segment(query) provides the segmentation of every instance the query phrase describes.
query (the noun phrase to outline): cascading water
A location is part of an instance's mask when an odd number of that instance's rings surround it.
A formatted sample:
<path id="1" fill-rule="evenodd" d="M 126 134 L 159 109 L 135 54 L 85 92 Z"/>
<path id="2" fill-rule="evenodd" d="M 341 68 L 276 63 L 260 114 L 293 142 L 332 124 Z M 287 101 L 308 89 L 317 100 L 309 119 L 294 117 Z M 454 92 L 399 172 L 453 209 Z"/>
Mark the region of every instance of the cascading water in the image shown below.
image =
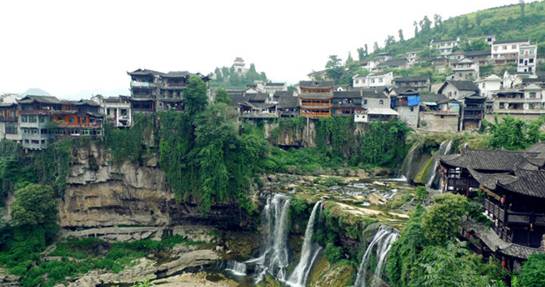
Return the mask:
<path id="1" fill-rule="evenodd" d="M 227 268 L 224 270 L 228 271 L 237 276 L 246 276 L 246 273 L 247 267 L 245 263 L 243 263 L 235 261 L 231 261 L 227 263 Z"/>
<path id="2" fill-rule="evenodd" d="M 401 166 L 400 173 L 399 175 L 406 178 L 410 178 L 410 176 L 412 173 L 412 165 L 414 157 L 416 150 L 421 146 L 418 144 L 414 144 L 409 150 Z"/>
<path id="3" fill-rule="evenodd" d="M 314 231 L 314 226 L 316 219 L 316 215 L 321 209 L 322 201 L 318 201 L 313 208 L 306 227 L 305 235 L 301 252 L 300 260 L 286 283 L 287 285 L 295 287 L 300 287 L 305 286 L 308 275 L 317 256 L 321 249 L 321 247 L 313 247 L 312 239 Z"/>
<path id="4" fill-rule="evenodd" d="M 435 156 L 434 161 L 433 168 L 431 171 L 430 177 L 428 179 L 426 185 L 426 187 L 431 188 L 433 184 L 435 181 L 437 174 L 437 169 L 439 165 L 440 157 L 449 154 L 452 147 L 453 140 L 447 140 L 442 142 L 441 142 L 440 146 Z"/>
<path id="5" fill-rule="evenodd" d="M 386 257 L 390 249 L 392 244 L 398 237 L 398 233 L 394 231 L 387 228 L 381 227 L 375 235 L 366 250 L 362 258 L 358 271 L 356 280 L 354 287 L 367 287 L 367 271 L 370 257 L 374 248 L 376 256 L 377 263 L 375 267 L 374 276 L 371 282 L 371 287 L 377 286 L 377 279 L 381 279 L 382 272 Z"/>
<path id="6" fill-rule="evenodd" d="M 261 281 L 267 272 L 282 281 L 286 281 L 286 269 L 289 265 L 287 244 L 288 226 L 290 199 L 287 195 L 276 194 L 271 198 L 269 197 L 263 212 L 265 232 L 265 243 L 264 248 L 260 257 L 246 261 L 245 264 L 257 264 L 256 269 L 258 273 L 256 280 L 256 284 Z"/>

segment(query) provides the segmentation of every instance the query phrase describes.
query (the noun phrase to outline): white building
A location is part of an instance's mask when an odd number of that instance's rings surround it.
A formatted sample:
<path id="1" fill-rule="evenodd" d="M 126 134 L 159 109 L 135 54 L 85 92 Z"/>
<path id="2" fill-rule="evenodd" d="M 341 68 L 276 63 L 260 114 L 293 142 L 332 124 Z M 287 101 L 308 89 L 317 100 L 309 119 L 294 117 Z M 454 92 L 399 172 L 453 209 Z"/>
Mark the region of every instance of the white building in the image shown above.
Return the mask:
<path id="1" fill-rule="evenodd" d="M 477 80 L 476 83 L 477 84 L 480 91 L 481 95 L 489 99 L 491 99 L 495 93 L 501 90 L 502 88 L 502 78 L 494 74 L 487 77 Z"/>
<path id="2" fill-rule="evenodd" d="M 375 70 L 379 64 L 379 62 L 378 61 L 370 60 L 365 60 L 367 61 L 361 62 L 361 67 L 371 72 Z"/>
<path id="3" fill-rule="evenodd" d="M 353 87 L 361 87 L 365 88 L 374 87 L 387 86 L 391 86 L 394 78 L 393 73 L 394 72 L 388 72 L 390 73 L 382 74 L 372 74 L 365 76 L 359 76 L 357 75 L 353 77 Z"/>
<path id="4" fill-rule="evenodd" d="M 96 95 L 90 99 L 100 104 L 101 109 L 101 113 L 104 114 L 106 120 L 112 123 L 114 127 L 130 127 L 132 124 L 132 119 L 131 104 L 129 98 L 124 96 L 115 97 L 111 97 L 105 98 L 100 95 Z"/>
<path id="5" fill-rule="evenodd" d="M 517 61 L 520 50 L 521 45 L 530 45 L 529 41 L 525 40 L 516 40 L 514 41 L 500 41 L 494 42 L 491 46 L 491 57 L 496 63 L 501 64 Z"/>
<path id="6" fill-rule="evenodd" d="M 517 72 L 522 73 L 530 73 L 535 74 L 536 70 L 537 60 L 537 45 L 523 44 L 519 46 L 519 50 L 517 66 Z"/>
<path id="7" fill-rule="evenodd" d="M 441 56 L 447 56 L 451 54 L 452 53 L 454 48 L 458 46 L 459 42 L 459 38 L 455 39 L 451 39 L 449 40 L 437 41 L 431 40 L 430 43 L 430 49 L 435 50 L 437 50 Z"/>

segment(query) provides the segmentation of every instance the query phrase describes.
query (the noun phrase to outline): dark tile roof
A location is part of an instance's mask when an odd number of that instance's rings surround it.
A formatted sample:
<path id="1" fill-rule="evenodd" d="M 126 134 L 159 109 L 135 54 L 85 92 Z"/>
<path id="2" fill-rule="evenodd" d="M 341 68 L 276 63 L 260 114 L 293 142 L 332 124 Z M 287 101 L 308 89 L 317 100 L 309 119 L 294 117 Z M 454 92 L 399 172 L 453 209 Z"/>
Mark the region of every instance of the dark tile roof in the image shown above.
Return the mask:
<path id="1" fill-rule="evenodd" d="M 300 81 L 299 86 L 302 87 L 332 87 L 334 86 L 334 82 L 332 81 Z"/>
<path id="2" fill-rule="evenodd" d="M 132 72 L 128 72 L 129 75 L 161 75 L 164 73 L 148 69 L 138 69 Z"/>
<path id="3" fill-rule="evenodd" d="M 299 106 L 299 102 L 298 98 L 294 96 L 289 94 L 284 94 L 286 95 L 280 95 L 278 99 L 278 108 L 284 109 L 287 108 L 292 108 L 297 107 Z"/>
<path id="4" fill-rule="evenodd" d="M 246 94 L 245 97 L 248 101 L 253 102 L 263 102 L 267 100 L 268 98 L 268 94 L 262 93 L 255 93 L 257 94 L 249 93 L 251 94 Z"/>
<path id="5" fill-rule="evenodd" d="M 61 104 L 61 101 L 55 97 L 51 96 L 38 96 L 28 95 L 16 101 L 19 103 L 28 103 L 37 102 L 49 104 Z"/>
<path id="6" fill-rule="evenodd" d="M 507 180 L 500 180 L 497 185 L 510 191 L 524 195 L 532 197 L 545 198 L 545 171 L 541 170 L 529 170 L 519 169 L 515 171 L 515 179 Z"/>
<path id="7" fill-rule="evenodd" d="M 489 56 L 491 55 L 491 51 L 489 50 L 481 50 L 479 51 L 467 51 L 463 52 L 463 55 L 467 57 L 474 57 L 485 56 Z"/>
<path id="8" fill-rule="evenodd" d="M 416 82 L 420 82 L 424 81 L 424 82 L 429 80 L 429 78 L 425 77 L 414 76 L 412 77 L 403 77 L 395 78 L 394 81 L 396 83 Z"/>
<path id="9" fill-rule="evenodd" d="M 425 93 L 427 94 L 421 94 L 420 97 L 422 102 L 433 102 L 438 103 L 445 100 L 447 100 L 449 99 L 445 96 L 441 94 Z"/>
<path id="10" fill-rule="evenodd" d="M 383 98 L 381 99 L 387 98 L 387 96 L 384 91 L 384 90 L 379 88 L 377 89 L 368 88 L 366 89 L 362 89 L 364 99 L 365 98 Z"/>
<path id="11" fill-rule="evenodd" d="M 452 166 L 480 171 L 501 172 L 513 172 L 520 167 L 523 166 L 528 169 L 537 169 L 537 167 L 529 162 L 528 158 L 538 156 L 535 153 L 517 152 L 498 150 L 471 150 L 467 149 L 461 154 L 448 155 L 441 157 L 440 161 L 445 164 Z"/>
<path id="12" fill-rule="evenodd" d="M 381 66 L 393 67 L 397 67 L 405 65 L 407 65 L 408 61 L 406 59 L 402 58 L 400 59 L 390 59 L 381 64 Z"/>
<path id="13" fill-rule="evenodd" d="M 162 73 L 161 76 L 167 78 L 178 78 L 182 77 L 184 78 L 190 76 L 190 73 L 186 71 L 171 71 L 167 73 Z"/>
<path id="14" fill-rule="evenodd" d="M 359 90 L 353 90 L 351 91 L 336 91 L 333 93 L 333 97 L 336 98 L 361 98 L 362 96 L 362 92 Z"/>
<path id="15" fill-rule="evenodd" d="M 476 86 L 474 82 L 470 81 L 446 81 L 449 83 L 455 86 L 458 90 L 465 91 L 479 91 L 478 87 Z"/>

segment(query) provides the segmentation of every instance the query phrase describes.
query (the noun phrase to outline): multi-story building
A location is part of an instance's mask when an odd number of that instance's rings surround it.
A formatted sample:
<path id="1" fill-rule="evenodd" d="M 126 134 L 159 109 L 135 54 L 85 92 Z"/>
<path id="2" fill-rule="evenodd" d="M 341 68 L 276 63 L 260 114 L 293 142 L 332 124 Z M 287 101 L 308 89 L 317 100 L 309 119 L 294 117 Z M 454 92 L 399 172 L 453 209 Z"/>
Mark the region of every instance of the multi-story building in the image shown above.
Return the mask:
<path id="1" fill-rule="evenodd" d="M 528 45 L 531 43 L 527 40 L 511 40 L 507 41 L 498 41 L 494 42 L 491 46 L 491 55 L 492 59 L 498 64 L 515 63 L 518 59 L 519 54 L 521 45 Z"/>
<path id="2" fill-rule="evenodd" d="M 52 139 L 54 132 L 50 124 L 51 114 L 62 110 L 63 103 L 56 98 L 51 96 L 39 96 L 27 95 L 18 101 L 19 113 L 18 124 L 21 134 L 21 143 L 23 148 L 31 150 L 38 150 L 46 148 Z"/>
<path id="3" fill-rule="evenodd" d="M 442 86 L 439 88 L 438 93 L 443 95 L 450 99 L 462 100 L 466 96 L 474 95 L 479 93 L 479 88 L 471 81 L 460 81 L 450 80 L 444 82 Z"/>
<path id="4" fill-rule="evenodd" d="M 291 93 L 287 92 L 276 92 L 274 96 L 276 102 L 278 102 L 277 107 L 277 111 L 280 117 L 294 117 L 299 116 L 300 111 L 298 98 Z"/>
<path id="5" fill-rule="evenodd" d="M 355 90 L 351 91 L 337 91 L 333 92 L 332 107 L 332 114 L 335 116 L 354 116 L 355 113 L 361 113 L 363 110 L 363 92 L 360 90 Z"/>
<path id="6" fill-rule="evenodd" d="M 460 120 L 460 131 L 467 130 L 479 130 L 481 127 L 485 112 L 485 104 L 486 98 L 478 95 L 476 92 L 475 94 L 463 97 L 463 102 Z"/>
<path id="7" fill-rule="evenodd" d="M 411 127 L 415 128 L 418 127 L 419 120 L 420 104 L 420 95 L 418 91 L 410 89 L 405 90 L 401 89 L 393 89 L 390 94 L 391 102 L 391 108 L 397 111 L 400 120 L 407 123 Z"/>
<path id="8" fill-rule="evenodd" d="M 100 95 L 96 95 L 91 99 L 96 102 L 100 105 L 100 112 L 105 116 L 105 120 L 109 122 L 115 127 L 121 128 L 124 127 L 130 127 L 132 123 L 132 119 L 131 104 L 130 98 L 126 96 L 110 97 L 105 98 Z"/>
<path id="9" fill-rule="evenodd" d="M 517 72 L 522 73 L 528 73 L 535 74 L 537 65 L 537 45 L 521 44 L 519 47 L 519 51 L 517 65 Z"/>
<path id="10" fill-rule="evenodd" d="M 397 88 L 402 89 L 411 89 L 416 90 L 420 92 L 429 92 L 431 89 L 431 82 L 429 77 L 399 77 L 394 79 L 393 83 Z"/>
<path id="11" fill-rule="evenodd" d="M 236 73 L 241 74 L 245 74 L 248 72 L 248 68 L 247 68 L 244 60 L 240 57 L 236 57 L 233 63 L 232 67 Z"/>
<path id="12" fill-rule="evenodd" d="M 458 46 L 459 42 L 459 39 L 448 39 L 450 40 L 445 40 L 437 41 L 431 40 L 430 43 L 430 49 L 438 51 L 441 56 L 446 56 L 450 55 L 453 51 L 454 48 Z"/>
<path id="13" fill-rule="evenodd" d="M 358 88 L 367 88 L 376 87 L 391 86 L 394 79 L 393 72 L 382 74 L 370 74 L 366 76 L 359 76 L 357 75 L 353 77 L 353 87 Z"/>
<path id="14" fill-rule="evenodd" d="M 509 115 L 526 119 L 533 119 L 545 115 L 545 98 L 543 92 L 543 88 L 535 84 L 531 84 L 521 89 L 504 89 L 498 92 L 494 96 L 494 101 L 493 112 L 497 115 Z"/>
<path id="15" fill-rule="evenodd" d="M 139 69 L 132 72 L 128 72 L 131 78 L 131 109 L 135 112 L 154 112 L 166 110 L 183 110 L 184 106 L 183 98 L 183 94 L 190 77 L 194 75 L 201 77 L 204 81 L 208 81 L 208 77 L 198 74 L 194 74 L 184 71 L 177 71 L 164 73 L 146 69 Z"/>
<path id="16" fill-rule="evenodd" d="M 298 86 L 300 115 L 304 117 L 311 118 L 327 117 L 331 116 L 332 100 L 333 98 L 334 82 L 330 81 L 301 81 Z"/>
<path id="17" fill-rule="evenodd" d="M 21 138 L 20 137 L 21 135 L 19 129 L 18 122 L 18 118 L 17 103 L 0 103 L 0 140 L 6 139 L 9 140 L 20 142 Z"/>
<path id="18" fill-rule="evenodd" d="M 474 62 L 468 58 L 464 58 L 450 65 L 454 74 L 450 78 L 450 80 L 473 80 L 479 78 L 479 64 Z"/>
<path id="19" fill-rule="evenodd" d="M 55 137 L 70 136 L 78 136 L 97 137 L 102 135 L 102 131 L 103 115 L 100 111 L 100 105 L 94 101 L 84 100 L 78 101 L 62 101 L 62 110 L 58 111 L 52 111 L 50 114 L 50 120 L 54 126 L 50 130 L 50 134 L 54 134 Z"/>

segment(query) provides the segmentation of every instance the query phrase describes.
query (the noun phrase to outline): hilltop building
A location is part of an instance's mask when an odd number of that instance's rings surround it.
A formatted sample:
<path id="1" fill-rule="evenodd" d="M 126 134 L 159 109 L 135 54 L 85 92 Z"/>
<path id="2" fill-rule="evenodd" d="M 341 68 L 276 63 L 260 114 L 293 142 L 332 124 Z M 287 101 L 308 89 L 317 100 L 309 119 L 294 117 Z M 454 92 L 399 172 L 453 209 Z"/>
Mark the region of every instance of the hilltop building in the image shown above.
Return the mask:
<path id="1" fill-rule="evenodd" d="M 429 45 L 430 49 L 438 51 L 441 56 L 447 56 L 451 54 L 452 54 L 454 47 L 458 47 L 460 39 L 458 37 L 457 39 L 441 40 L 431 40 Z"/>
<path id="2" fill-rule="evenodd" d="M 535 74 L 537 66 L 537 45 L 523 44 L 519 48 L 518 58 L 517 65 L 517 72 L 522 73 L 528 73 Z"/>
<path id="3" fill-rule="evenodd" d="M 232 67 L 237 74 L 243 75 L 247 73 L 249 69 L 247 68 L 244 60 L 240 57 L 236 57 L 233 63 Z"/>
<path id="4" fill-rule="evenodd" d="M 491 46 L 491 54 L 492 60 L 494 60 L 496 64 L 516 63 L 519 57 L 520 50 L 521 46 L 526 46 L 531 44 L 528 40 L 509 40 L 507 41 L 498 41 L 494 42 Z"/>
<path id="5" fill-rule="evenodd" d="M 393 72 L 382 74 L 370 74 L 366 76 L 359 76 L 357 75 L 353 77 L 353 88 L 369 88 L 374 87 L 391 86 L 394 79 Z"/>

